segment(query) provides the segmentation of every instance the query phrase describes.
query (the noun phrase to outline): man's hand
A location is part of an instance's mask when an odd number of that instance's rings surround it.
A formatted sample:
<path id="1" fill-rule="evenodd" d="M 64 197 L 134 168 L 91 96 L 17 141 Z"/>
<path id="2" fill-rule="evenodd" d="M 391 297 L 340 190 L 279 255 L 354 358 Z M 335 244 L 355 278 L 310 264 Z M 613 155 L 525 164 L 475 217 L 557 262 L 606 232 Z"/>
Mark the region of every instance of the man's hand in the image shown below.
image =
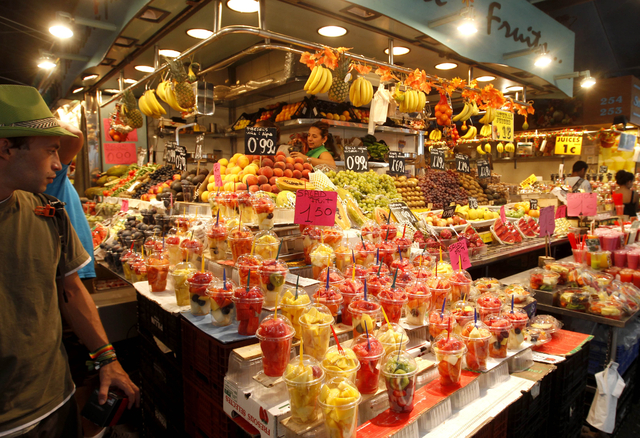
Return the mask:
<path id="1" fill-rule="evenodd" d="M 130 409 L 135 402 L 137 408 L 140 404 L 140 393 L 139 389 L 130 379 L 128 375 L 123 369 L 119 362 L 116 360 L 100 368 L 99 372 L 100 382 L 99 395 L 98 399 L 101 406 L 107 401 L 108 391 L 110 386 L 116 386 L 125 392 L 129 400 L 128 408 Z"/>
<path id="2" fill-rule="evenodd" d="M 60 126 L 73 134 L 77 136 L 77 138 L 68 136 L 60 136 L 60 147 L 58 151 L 60 162 L 64 165 L 70 164 L 74 158 L 82 148 L 84 143 L 84 137 L 82 132 L 74 126 L 63 121 L 59 121 Z"/>

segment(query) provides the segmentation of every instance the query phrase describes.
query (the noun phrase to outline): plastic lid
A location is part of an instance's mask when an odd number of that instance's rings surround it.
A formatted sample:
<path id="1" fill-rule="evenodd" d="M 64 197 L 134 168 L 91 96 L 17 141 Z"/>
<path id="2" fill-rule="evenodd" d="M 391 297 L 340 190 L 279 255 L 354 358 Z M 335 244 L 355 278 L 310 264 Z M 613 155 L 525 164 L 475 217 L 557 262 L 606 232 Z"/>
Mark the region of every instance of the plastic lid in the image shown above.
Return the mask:
<path id="1" fill-rule="evenodd" d="M 462 338 L 454 333 L 450 335 L 443 333 L 437 336 L 432 345 L 432 347 L 436 353 L 443 354 L 458 354 L 467 350 Z"/>
<path id="2" fill-rule="evenodd" d="M 318 303 L 314 303 L 303 311 L 299 319 L 300 324 L 309 325 L 318 325 L 327 326 L 333 324 L 334 320 L 331 312 L 328 307 L 322 304 Z"/>
<path id="3" fill-rule="evenodd" d="M 509 330 L 513 327 L 512 321 L 505 316 L 501 315 L 490 315 L 484 319 L 484 321 L 492 332 L 496 331 Z"/>
<path id="4" fill-rule="evenodd" d="M 320 273 L 316 279 L 322 283 L 326 283 L 327 275 L 327 270 L 329 270 L 329 280 L 330 284 L 339 283 L 345 280 L 345 276 L 335 267 L 325 267 Z"/>
<path id="5" fill-rule="evenodd" d="M 478 307 L 483 308 L 499 308 L 502 306 L 502 302 L 500 300 L 498 295 L 493 293 L 484 293 L 477 298 L 476 303 Z"/>
<path id="6" fill-rule="evenodd" d="M 280 313 L 275 318 L 271 314 L 265 317 L 261 322 L 256 332 L 258 339 L 262 341 L 286 339 L 294 336 L 295 330 L 289 319 Z"/>
<path id="7" fill-rule="evenodd" d="M 479 330 L 481 335 L 483 334 L 482 330 L 487 330 L 484 333 L 485 336 L 480 336 L 481 339 L 483 339 L 490 336 L 489 327 L 479 319 L 476 321 L 473 320 L 465 324 L 461 331 L 461 335 L 463 339 L 469 338 L 469 336 L 474 329 Z"/>
<path id="8" fill-rule="evenodd" d="M 542 329 L 550 333 L 554 333 L 562 327 L 562 323 L 552 316 L 548 315 L 536 315 L 530 322 L 530 327 L 533 328 Z"/>
<path id="9" fill-rule="evenodd" d="M 384 354 L 385 350 L 381 342 L 371 333 L 367 336 L 365 333 L 356 337 L 351 345 L 352 349 L 358 358 L 370 360 L 380 358 Z"/>
<path id="10" fill-rule="evenodd" d="M 324 379 L 325 374 L 317 360 L 310 355 L 304 354 L 302 357 L 302 369 L 300 366 L 300 356 L 296 356 L 290 360 L 284 373 L 283 378 L 287 384 L 292 385 L 310 386 Z"/>
<path id="11" fill-rule="evenodd" d="M 262 260 L 260 268 L 257 270 L 262 274 L 271 272 L 274 273 L 282 273 L 286 275 L 289 271 L 287 263 L 280 260 L 266 259 L 267 260 Z M 243 257 L 242 255 L 239 259 Z"/>
<path id="12" fill-rule="evenodd" d="M 321 284 L 320 286 L 313 295 L 314 301 L 323 303 L 336 304 L 342 303 L 343 299 L 342 295 L 337 287 L 332 285 L 327 289 L 325 284 Z"/>
<path id="13" fill-rule="evenodd" d="M 360 403 L 362 397 L 354 384 L 348 379 L 344 377 L 334 377 L 334 378 L 323 384 L 318 399 L 318 403 L 322 406 L 334 409 L 343 410 L 352 408 L 356 406 Z M 337 404 L 326 404 L 325 396 L 331 393 L 331 389 L 338 389 L 343 396 L 346 390 L 349 394 L 353 394 L 355 399 L 351 402 L 335 405 Z M 351 397 L 338 397 L 342 400 L 349 400 Z M 356 393 L 358 397 L 355 397 Z"/>
<path id="14" fill-rule="evenodd" d="M 299 298 L 295 299 L 296 293 L 295 287 L 286 287 L 281 291 L 280 296 L 278 301 L 281 306 L 298 306 L 302 307 L 311 305 L 311 300 L 304 288 L 298 287 L 298 297 Z"/>
<path id="15" fill-rule="evenodd" d="M 229 230 L 228 239 L 253 239 L 253 234 L 251 230 L 246 226 L 242 226 L 238 229 L 237 223 L 233 226 L 231 221 L 227 223 L 227 225 Z"/>
<path id="16" fill-rule="evenodd" d="M 361 367 L 359 361 L 352 348 L 342 347 L 343 352 L 340 353 L 337 345 L 334 345 L 329 347 L 321 363 L 321 365 L 325 373 L 330 372 L 338 372 L 342 371 L 347 372 L 352 372 L 357 370 Z"/>
<path id="17" fill-rule="evenodd" d="M 459 271 L 454 271 L 449 278 L 449 281 L 453 283 L 460 284 L 468 284 L 472 283 L 472 278 L 470 274 L 465 270 L 461 270 Z"/>
<path id="18" fill-rule="evenodd" d="M 407 333 L 403 327 L 396 323 L 389 323 L 391 324 L 384 323 L 377 331 L 375 335 L 384 345 L 399 345 L 402 339 L 402 344 L 405 345 L 409 340 Z"/>
<path id="19" fill-rule="evenodd" d="M 361 298 L 359 297 L 354 298 L 349 305 L 349 312 L 360 314 L 358 313 L 377 313 L 381 316 L 381 306 L 376 298 L 369 293 L 366 301 L 363 294 Z"/>
<path id="20" fill-rule="evenodd" d="M 413 356 L 405 351 L 394 351 L 386 356 L 385 362 L 382 367 L 382 373 L 387 377 L 396 377 L 400 378 L 406 376 L 413 376 L 417 371 L 417 365 Z"/>
<path id="21" fill-rule="evenodd" d="M 241 269 L 253 268 L 256 269 L 262 266 L 262 262 L 263 260 L 261 256 L 257 255 L 244 254 L 239 257 L 236 262 L 235 267 Z"/>
<path id="22" fill-rule="evenodd" d="M 234 301 L 251 302 L 262 302 L 264 298 L 261 288 L 257 286 L 249 287 L 247 290 L 246 286 L 240 286 L 235 288 L 233 298 Z"/>
<path id="23" fill-rule="evenodd" d="M 255 234 L 254 241 L 256 245 L 280 245 L 280 239 L 277 234 L 270 230 L 263 230 Z"/>
<path id="24" fill-rule="evenodd" d="M 546 330 L 530 327 L 523 329 L 524 340 L 528 342 L 534 344 L 535 346 L 539 346 L 547 343 L 552 340 L 551 333 Z"/>
<path id="25" fill-rule="evenodd" d="M 527 312 L 521 308 L 515 307 L 511 309 L 510 305 L 505 305 L 502 309 L 502 315 L 508 318 L 513 323 L 520 323 L 524 322 L 526 323 L 529 319 Z"/>
<path id="26" fill-rule="evenodd" d="M 337 285 L 338 288 L 343 296 L 347 295 L 348 296 L 362 294 L 364 293 L 364 284 L 357 277 L 354 281 L 350 278 L 345 278 L 345 281 Z"/>

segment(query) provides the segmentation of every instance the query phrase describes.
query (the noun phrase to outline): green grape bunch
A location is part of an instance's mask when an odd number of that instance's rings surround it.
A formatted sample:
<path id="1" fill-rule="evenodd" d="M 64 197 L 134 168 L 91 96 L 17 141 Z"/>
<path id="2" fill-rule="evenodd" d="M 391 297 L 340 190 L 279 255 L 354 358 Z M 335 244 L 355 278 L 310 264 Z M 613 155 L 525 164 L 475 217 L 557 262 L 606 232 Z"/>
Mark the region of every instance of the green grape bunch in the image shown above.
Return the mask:
<path id="1" fill-rule="evenodd" d="M 397 191 L 392 177 L 388 175 L 380 175 L 372 170 L 362 173 L 347 170 L 338 172 L 330 171 L 326 175 L 336 186 L 346 188 L 354 197 L 361 209 L 371 218 L 375 207 L 387 208 L 390 202 L 401 200 L 401 196 Z"/>

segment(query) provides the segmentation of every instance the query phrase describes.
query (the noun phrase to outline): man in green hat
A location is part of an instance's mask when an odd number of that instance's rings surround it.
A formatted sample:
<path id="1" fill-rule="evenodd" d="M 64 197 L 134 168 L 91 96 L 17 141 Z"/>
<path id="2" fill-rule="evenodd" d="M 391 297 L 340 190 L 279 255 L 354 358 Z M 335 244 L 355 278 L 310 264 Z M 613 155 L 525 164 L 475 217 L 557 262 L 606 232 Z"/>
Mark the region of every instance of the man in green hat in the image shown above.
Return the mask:
<path id="1" fill-rule="evenodd" d="M 60 227 L 68 229 L 61 240 L 56 218 L 46 216 L 45 204 L 40 195 L 62 167 L 57 152 L 61 145 L 76 137 L 56 120 L 35 88 L 15 85 L 0 85 L 0 229 L 0 359 L 0 437 L 82 437 L 74 395 L 74 389 L 62 340 L 62 314 L 81 340 L 92 353 L 93 365 L 100 373 L 99 402 L 105 403 L 109 386 L 117 386 L 129 397 L 129 407 L 139 403 L 139 390 L 122 368 L 101 324 L 95 304 L 76 272 L 92 260 L 83 248 L 65 213 Z M 59 265 L 64 267 L 63 287 L 57 291 L 56 280 Z"/>

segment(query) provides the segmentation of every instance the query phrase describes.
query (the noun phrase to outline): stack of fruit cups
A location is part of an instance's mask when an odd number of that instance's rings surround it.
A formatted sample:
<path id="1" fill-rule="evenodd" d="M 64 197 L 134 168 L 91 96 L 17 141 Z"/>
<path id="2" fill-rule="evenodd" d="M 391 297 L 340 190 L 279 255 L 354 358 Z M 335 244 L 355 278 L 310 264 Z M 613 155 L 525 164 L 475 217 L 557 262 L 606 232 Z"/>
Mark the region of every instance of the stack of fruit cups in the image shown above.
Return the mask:
<path id="1" fill-rule="evenodd" d="M 161 292 L 166 291 L 167 279 L 170 263 L 168 258 L 163 252 L 155 252 L 147 258 L 146 262 L 148 283 L 152 292 Z"/>
<path id="2" fill-rule="evenodd" d="M 255 197 L 253 201 L 253 209 L 254 213 L 258 226 L 260 230 L 269 230 L 273 228 L 274 224 L 274 213 L 276 205 L 270 196 L 262 196 L 260 197 Z"/>
<path id="3" fill-rule="evenodd" d="M 222 281 L 218 279 L 214 279 L 207 289 L 207 294 L 210 300 L 211 309 L 212 325 L 219 327 L 227 326 L 232 324 L 235 317 L 234 311 L 235 307 L 233 300 L 234 290 L 237 286 L 230 280 Z"/>
<path id="4" fill-rule="evenodd" d="M 335 259 L 334 251 L 332 247 L 326 244 L 321 243 L 317 245 L 313 250 L 310 255 L 312 268 L 312 272 L 313 278 L 318 278 L 322 270 L 332 265 Z"/>
<path id="5" fill-rule="evenodd" d="M 253 241 L 253 234 L 249 228 L 243 226 L 238 228 L 234 227 L 229 230 L 228 239 L 229 245 L 231 249 L 233 262 L 235 263 L 240 256 L 251 252 Z"/>
<path id="6" fill-rule="evenodd" d="M 382 240 L 381 228 L 373 221 L 369 221 L 361 227 L 361 236 L 363 240 L 376 244 Z"/>
<path id="7" fill-rule="evenodd" d="M 177 303 L 180 306 L 185 306 L 190 304 L 189 286 L 187 283 L 187 278 L 198 270 L 193 263 L 187 262 L 182 262 L 175 265 L 171 273 L 173 279 L 174 287 Z"/>
<path id="8" fill-rule="evenodd" d="M 462 330 L 461 336 L 464 341 L 467 348 L 467 352 L 465 357 L 467 366 L 471 371 L 487 371 L 487 359 L 489 355 L 489 345 L 491 334 L 486 324 L 479 320 L 476 321 L 472 320 L 465 325 Z"/>
<path id="9" fill-rule="evenodd" d="M 451 312 L 456 321 L 456 325 L 453 331 L 456 334 L 460 335 L 463 327 L 470 321 L 474 321 L 475 304 L 469 301 L 460 300 L 453 304 Z"/>
<path id="10" fill-rule="evenodd" d="M 322 237 L 322 232 L 320 228 L 316 226 L 308 226 L 302 230 L 303 246 L 304 259 L 306 264 L 311 264 L 311 253 L 320 242 Z"/>
<path id="11" fill-rule="evenodd" d="M 409 324 L 417 326 L 424 326 L 426 315 L 431 309 L 431 294 L 426 285 L 422 282 L 416 279 L 412 284 L 408 285 L 405 289 L 408 299 L 405 309 L 406 321 Z"/>
<path id="12" fill-rule="evenodd" d="M 445 301 L 449 306 L 451 302 L 451 284 L 449 281 L 448 276 L 437 274 L 427 280 L 427 284 L 432 295 L 432 307 L 435 309 L 441 309 Z"/>
<path id="13" fill-rule="evenodd" d="M 335 253 L 335 261 L 336 267 L 339 271 L 344 272 L 347 265 L 348 265 L 354 261 L 353 259 L 352 252 L 344 243 L 336 248 Z"/>
<path id="14" fill-rule="evenodd" d="M 322 238 L 323 242 L 331 247 L 335 252 L 340 245 L 342 241 L 344 235 L 343 230 L 336 226 L 331 227 L 322 227 Z"/>
<path id="15" fill-rule="evenodd" d="M 512 327 L 511 321 L 506 317 L 501 315 L 491 314 L 483 320 L 487 325 L 491 333 L 489 348 L 489 355 L 493 358 L 506 358 L 510 331 Z"/>
<path id="16" fill-rule="evenodd" d="M 264 260 L 271 259 L 276 259 L 278 254 L 278 250 L 280 245 L 280 240 L 276 234 L 272 231 L 268 230 L 264 230 L 259 232 L 255 235 L 254 242 L 254 254 L 261 256 Z"/>
<path id="17" fill-rule="evenodd" d="M 335 377 L 343 377 L 349 380 L 350 382 L 355 383 L 356 379 L 356 375 L 361 366 L 359 361 L 353 350 L 351 348 L 341 347 L 337 345 L 329 347 L 321 363 L 321 367 L 325 373 L 327 379 L 331 379 Z"/>
<path id="18" fill-rule="evenodd" d="M 210 312 L 210 300 L 207 294 L 207 288 L 214 278 L 212 274 L 208 272 L 200 272 L 196 271 L 187 277 L 187 282 L 189 286 L 190 301 L 191 307 L 191 313 L 196 316 L 208 315 Z"/>
<path id="19" fill-rule="evenodd" d="M 361 394 L 373 394 L 377 392 L 380 372 L 380 360 L 384 352 L 384 348 L 381 342 L 372 335 L 367 335 L 366 333 L 355 338 L 352 344 L 352 348 L 360 363 L 360 367 L 356 376 L 356 385 Z"/>
<path id="20" fill-rule="evenodd" d="M 262 360 L 264 374 L 270 377 L 281 377 L 284 373 L 289 362 L 291 354 L 292 339 L 295 333 L 293 326 L 287 317 L 277 313 L 272 316 L 269 315 L 263 319 L 256 332 L 256 336 L 258 337 L 263 356 Z"/>
<path id="21" fill-rule="evenodd" d="M 363 334 L 367 331 L 371 334 L 381 317 L 381 306 L 375 298 L 370 296 L 365 300 L 363 295 L 363 298 L 356 297 L 350 304 L 348 307 L 352 317 L 353 338 L 354 338 L 361 334 Z"/>
<path id="22" fill-rule="evenodd" d="M 345 279 L 345 281 L 339 284 L 338 288 L 343 298 L 341 309 L 341 322 L 348 326 L 352 326 L 352 315 L 348 307 L 355 298 L 359 296 L 363 296 L 364 291 L 364 287 L 363 283 L 356 279 Z"/>
<path id="23" fill-rule="evenodd" d="M 478 311 L 478 316 L 480 320 L 485 321 L 486 318 L 491 315 L 499 315 L 501 310 L 502 303 L 499 298 L 497 294 L 489 293 L 485 293 L 476 299 L 476 304 Z"/>
<path id="24" fill-rule="evenodd" d="M 297 339 L 301 339 L 301 328 L 299 319 L 303 312 L 311 306 L 311 301 L 304 289 L 297 290 L 293 288 L 286 288 L 283 290 L 279 301 L 282 314 L 286 316 L 292 323 L 295 333 L 294 337 Z"/>
<path id="25" fill-rule="evenodd" d="M 326 382 L 322 385 L 318 402 L 321 408 L 323 414 L 325 427 L 327 436 L 331 438 L 355 438 L 357 433 L 358 417 L 358 406 L 362 398 L 355 385 L 348 380 L 342 377 L 337 377 Z"/>
<path id="26" fill-rule="evenodd" d="M 432 340 L 434 340 L 441 334 L 446 334 L 450 329 L 452 334 L 457 325 L 456 320 L 450 311 L 446 310 L 442 311 L 442 305 L 440 308 L 434 309 L 429 313 L 429 330 Z"/>
<path id="27" fill-rule="evenodd" d="M 330 311 L 334 319 L 337 318 L 338 312 L 343 301 L 343 298 L 337 286 L 331 286 L 327 287 L 326 283 L 321 283 L 316 291 L 313 295 L 314 302 L 322 304 L 326 306 Z"/>
<path id="28" fill-rule="evenodd" d="M 205 231 L 208 241 L 208 246 L 210 254 L 212 260 L 225 260 L 228 246 L 227 242 L 228 230 L 225 224 L 221 221 L 212 220 L 206 228 Z"/>
<path id="29" fill-rule="evenodd" d="M 457 302 L 464 297 L 468 297 L 470 296 L 472 281 L 471 275 L 465 270 L 460 270 L 452 273 L 449 279 L 451 286 L 451 298 L 453 303 Z"/>
<path id="30" fill-rule="evenodd" d="M 381 342 L 385 350 L 385 356 L 397 350 L 405 350 L 409 340 L 407 333 L 399 324 L 393 323 L 384 323 L 377 331 L 375 335 L 377 339 Z"/>
<path id="31" fill-rule="evenodd" d="M 387 241 L 383 239 L 382 241 L 376 244 L 376 251 L 378 259 L 382 261 L 388 266 L 393 262 L 394 256 L 398 251 L 397 247 L 394 242 Z"/>
<path id="32" fill-rule="evenodd" d="M 467 348 L 460 337 L 456 335 L 441 334 L 432 345 L 438 365 L 438 370 L 440 377 L 440 385 L 458 385 L 460 381 L 463 358 L 467 350 Z"/>
<path id="33" fill-rule="evenodd" d="M 238 204 L 239 216 L 244 224 L 257 224 L 253 206 L 254 198 L 253 192 L 245 191 L 241 191 L 243 192 L 238 192 L 238 196 L 237 200 Z"/>
<path id="34" fill-rule="evenodd" d="M 265 298 L 264 305 L 266 307 L 274 307 L 277 298 L 281 293 L 285 283 L 286 276 L 289 272 L 288 265 L 280 260 L 271 259 L 269 260 L 264 260 L 257 271 L 259 277 L 259 281 Z"/>
<path id="35" fill-rule="evenodd" d="M 390 405 L 390 411 L 398 413 L 408 413 L 413 410 L 414 404 L 415 383 L 417 371 L 417 365 L 415 360 L 411 355 L 404 351 L 395 351 L 386 356 L 382 369 Z"/>
<path id="36" fill-rule="evenodd" d="M 395 323 L 399 323 L 402 313 L 403 306 L 408 302 L 408 298 L 403 288 L 395 287 L 384 287 L 378 296 L 378 299 L 387 316 L 389 322 Z"/>
<path id="37" fill-rule="evenodd" d="M 303 424 L 312 423 L 319 419 L 320 410 L 317 407 L 317 401 L 322 383 L 324 379 L 324 373 L 315 358 L 305 354 L 301 357 L 295 357 L 289 363 L 283 377 L 289 393 L 290 401 L 291 417 L 293 421 Z"/>
<path id="38" fill-rule="evenodd" d="M 370 242 L 361 241 L 357 243 L 354 248 L 355 262 L 360 265 L 367 267 L 375 263 L 376 252 L 375 245 Z"/>
<path id="39" fill-rule="evenodd" d="M 232 299 L 236 308 L 236 318 L 239 322 L 238 331 L 240 335 L 250 336 L 255 335 L 257 329 L 259 325 L 259 319 L 262 309 L 264 297 L 260 288 L 256 286 L 252 287 L 242 285 L 234 289 L 234 294 Z"/>
<path id="40" fill-rule="evenodd" d="M 374 297 L 377 297 L 383 288 L 390 286 L 392 282 L 392 278 L 388 275 L 388 269 L 384 263 L 380 265 L 371 265 L 370 269 L 376 266 L 378 270 L 374 272 L 369 272 L 367 275 L 366 282 L 369 294 L 370 294 Z M 384 271 L 387 269 L 387 272 Z"/>
<path id="41" fill-rule="evenodd" d="M 320 361 L 323 359 L 328 348 L 331 335 L 331 326 L 335 321 L 329 309 L 325 306 L 319 303 L 315 303 L 303 311 L 299 319 L 301 330 L 302 341 L 304 345 L 305 352 Z"/>
<path id="42" fill-rule="evenodd" d="M 261 256 L 246 254 L 239 257 L 235 263 L 235 267 L 238 269 L 239 285 L 260 286 L 260 278 L 259 271 L 262 265 L 263 260 Z"/>
<path id="43" fill-rule="evenodd" d="M 185 237 L 180 243 L 181 255 L 183 260 L 185 259 L 190 262 L 197 263 L 203 252 L 203 244 L 199 240 L 195 238 L 190 239 Z"/>
<path id="44" fill-rule="evenodd" d="M 505 307 L 502 314 L 510 320 L 512 327 L 509 331 L 508 344 L 508 350 L 518 350 L 524 341 L 524 334 L 523 332 L 526 327 L 529 320 L 528 314 L 523 309 L 517 308 Z"/>
<path id="45" fill-rule="evenodd" d="M 165 245 L 167 249 L 170 264 L 175 265 L 183 261 L 182 252 L 180 247 L 180 243 L 181 239 L 178 235 L 170 235 L 165 238 Z"/>

